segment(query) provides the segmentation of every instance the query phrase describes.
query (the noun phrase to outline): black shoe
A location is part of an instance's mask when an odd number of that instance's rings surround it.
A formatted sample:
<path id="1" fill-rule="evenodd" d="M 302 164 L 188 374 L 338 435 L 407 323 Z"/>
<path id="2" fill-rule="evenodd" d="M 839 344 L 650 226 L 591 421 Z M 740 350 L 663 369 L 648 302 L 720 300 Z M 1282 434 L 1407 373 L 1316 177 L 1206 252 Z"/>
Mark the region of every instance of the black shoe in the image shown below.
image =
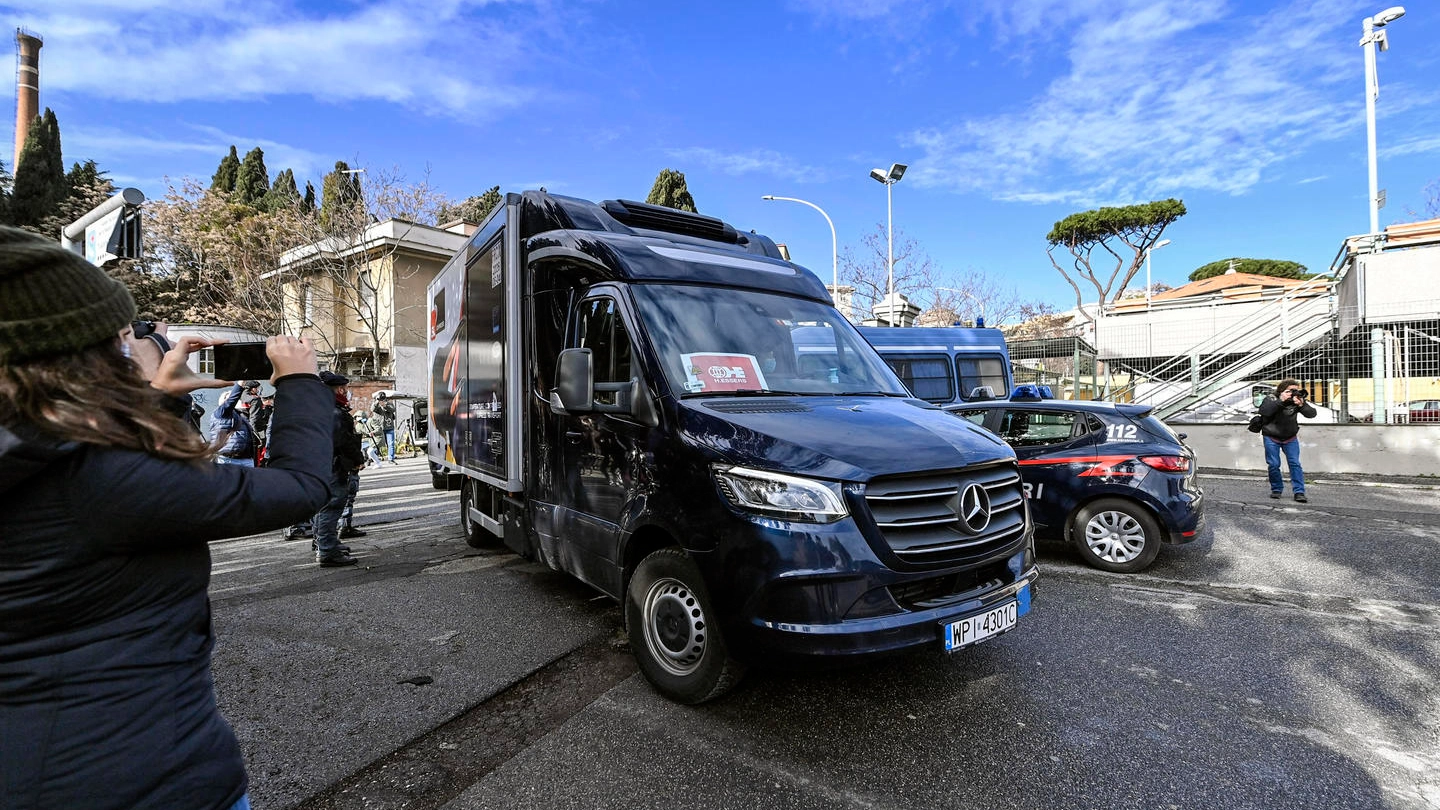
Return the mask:
<path id="1" fill-rule="evenodd" d="M 1280 499 L 1282 494 L 1281 492 L 1277 491 L 1273 491 L 1269 494 L 1271 499 Z"/>
<path id="2" fill-rule="evenodd" d="M 338 535 L 341 538 L 356 538 L 365 536 L 369 533 L 365 531 L 352 526 L 346 526 L 341 529 Z"/>
<path id="3" fill-rule="evenodd" d="M 338 553 L 345 554 L 350 554 L 351 548 L 347 545 L 341 544 L 336 547 Z M 318 551 L 318 545 L 312 538 L 312 551 Z"/>
<path id="4" fill-rule="evenodd" d="M 1294 496 L 1294 501 L 1302 503 L 1307 503 L 1308 499 L 1304 493 L 1296 493 Z"/>
<path id="5" fill-rule="evenodd" d="M 358 563 L 358 558 L 343 553 L 338 556 L 318 558 L 318 563 L 320 567 L 342 567 L 354 565 Z"/>

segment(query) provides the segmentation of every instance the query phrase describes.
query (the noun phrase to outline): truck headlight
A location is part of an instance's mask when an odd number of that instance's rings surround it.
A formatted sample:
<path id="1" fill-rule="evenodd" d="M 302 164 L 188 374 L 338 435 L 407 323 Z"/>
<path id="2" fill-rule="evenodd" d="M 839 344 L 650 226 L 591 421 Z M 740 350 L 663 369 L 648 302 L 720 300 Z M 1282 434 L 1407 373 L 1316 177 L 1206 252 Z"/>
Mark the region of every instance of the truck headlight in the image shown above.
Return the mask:
<path id="1" fill-rule="evenodd" d="M 717 467 L 712 468 L 720 489 L 734 506 L 740 509 L 764 515 L 804 522 L 827 523 L 841 519 L 848 514 L 838 484 L 743 467 Z"/>

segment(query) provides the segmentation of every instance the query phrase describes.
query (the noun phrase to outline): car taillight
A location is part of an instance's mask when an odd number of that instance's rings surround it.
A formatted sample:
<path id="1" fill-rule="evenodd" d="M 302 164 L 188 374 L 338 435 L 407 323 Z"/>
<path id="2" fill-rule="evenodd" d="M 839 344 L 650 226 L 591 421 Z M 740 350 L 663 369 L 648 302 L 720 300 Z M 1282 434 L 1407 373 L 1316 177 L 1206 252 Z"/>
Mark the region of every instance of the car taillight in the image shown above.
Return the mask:
<path id="1" fill-rule="evenodd" d="M 1184 456 L 1166 455 L 1158 456 L 1140 456 L 1139 460 L 1148 466 L 1154 469 L 1167 472 L 1188 472 L 1190 468 L 1190 459 Z"/>

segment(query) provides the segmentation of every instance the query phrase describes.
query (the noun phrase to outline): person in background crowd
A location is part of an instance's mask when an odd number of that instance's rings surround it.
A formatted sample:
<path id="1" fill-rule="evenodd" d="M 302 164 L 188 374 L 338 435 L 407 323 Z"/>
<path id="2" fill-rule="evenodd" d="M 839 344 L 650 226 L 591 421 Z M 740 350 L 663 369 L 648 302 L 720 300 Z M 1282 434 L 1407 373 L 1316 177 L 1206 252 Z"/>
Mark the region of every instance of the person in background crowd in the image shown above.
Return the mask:
<path id="1" fill-rule="evenodd" d="M 241 383 L 235 383 L 220 399 L 210 419 L 210 440 L 219 449 L 215 463 L 254 467 L 259 445 L 255 431 L 245 412 L 247 403 L 241 401 L 243 390 Z"/>
<path id="2" fill-rule="evenodd" d="M 378 392 L 376 396 L 376 402 L 373 408 L 373 415 L 379 417 L 388 453 L 387 457 L 390 464 L 396 464 L 395 455 L 395 440 L 396 410 L 394 404 L 389 402 L 385 392 Z"/>
<path id="3" fill-rule="evenodd" d="M 339 542 L 338 529 L 347 499 L 354 498 L 354 488 L 358 486 L 358 471 L 364 467 L 365 460 L 348 406 L 348 378 L 325 370 L 319 377 L 332 390 L 333 398 L 332 432 L 333 436 L 333 457 L 330 486 L 332 495 L 329 501 L 312 519 L 316 559 L 321 567 L 342 567 L 356 564 L 357 560 Z"/>
<path id="4" fill-rule="evenodd" d="M 1300 455 L 1298 415 L 1313 419 L 1318 413 L 1306 400 L 1307 394 L 1295 379 L 1287 379 L 1277 384 L 1275 396 L 1266 398 L 1258 408 L 1263 421 L 1262 438 L 1272 499 L 1279 499 L 1283 494 L 1284 482 L 1281 474 L 1280 459 L 1282 452 L 1289 472 L 1294 501 L 1304 503 L 1308 501 Z"/>
<path id="5" fill-rule="evenodd" d="M 269 470 L 211 465 L 212 448 L 181 420 L 189 392 L 226 383 L 196 377 L 187 366 L 187 356 L 214 343 L 194 336 L 178 340 L 147 381 L 121 348 L 135 305 L 126 287 L 60 245 L 17 229 L 0 228 L 0 626 L 0 804 L 7 808 L 243 810 L 249 806 L 244 762 L 235 736 L 218 711 L 209 667 L 214 639 L 207 596 L 210 571 L 209 541 L 274 529 L 313 511 L 326 500 L 331 447 L 331 396 L 317 378 L 314 350 L 307 342 L 279 336 L 266 341 L 278 388 L 277 454 Z"/>
<path id="6" fill-rule="evenodd" d="M 264 464 L 268 456 L 269 427 L 274 408 L 274 396 L 261 396 L 251 407 L 251 421 L 259 440 L 260 450 L 258 456 L 258 463 Z"/>
<path id="7" fill-rule="evenodd" d="M 364 409 L 355 412 L 355 428 L 362 441 L 362 450 L 367 459 L 365 467 L 373 465 L 379 466 L 381 460 L 376 451 L 377 444 L 374 439 L 374 435 L 378 430 L 378 424 Z"/>

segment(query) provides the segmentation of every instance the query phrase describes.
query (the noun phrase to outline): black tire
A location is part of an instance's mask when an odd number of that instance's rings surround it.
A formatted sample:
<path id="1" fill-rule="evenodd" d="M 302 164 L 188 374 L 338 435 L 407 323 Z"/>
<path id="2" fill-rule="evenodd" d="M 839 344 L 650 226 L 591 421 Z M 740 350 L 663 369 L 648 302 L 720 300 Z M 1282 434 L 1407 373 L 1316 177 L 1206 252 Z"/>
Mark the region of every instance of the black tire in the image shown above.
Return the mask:
<path id="1" fill-rule="evenodd" d="M 476 521 L 471 520 L 469 512 L 480 484 L 476 481 L 466 478 L 461 486 L 460 509 L 460 522 L 467 544 L 473 548 L 479 549 L 492 547 L 497 539 Z"/>
<path id="2" fill-rule="evenodd" d="M 1076 513 L 1070 527 L 1070 535 L 1075 546 L 1086 563 L 1102 570 L 1119 573 L 1134 573 L 1145 569 L 1154 561 L 1163 540 L 1161 527 L 1152 515 L 1140 504 L 1121 498 L 1102 498 L 1088 503 Z"/>
<path id="3" fill-rule="evenodd" d="M 657 691 L 669 699 L 682 704 L 695 705 L 717 698 L 729 691 L 743 676 L 745 667 L 730 657 L 701 575 L 694 561 L 680 548 L 667 548 L 653 552 L 640 563 L 630 581 L 625 600 L 626 629 L 641 671 Z"/>

